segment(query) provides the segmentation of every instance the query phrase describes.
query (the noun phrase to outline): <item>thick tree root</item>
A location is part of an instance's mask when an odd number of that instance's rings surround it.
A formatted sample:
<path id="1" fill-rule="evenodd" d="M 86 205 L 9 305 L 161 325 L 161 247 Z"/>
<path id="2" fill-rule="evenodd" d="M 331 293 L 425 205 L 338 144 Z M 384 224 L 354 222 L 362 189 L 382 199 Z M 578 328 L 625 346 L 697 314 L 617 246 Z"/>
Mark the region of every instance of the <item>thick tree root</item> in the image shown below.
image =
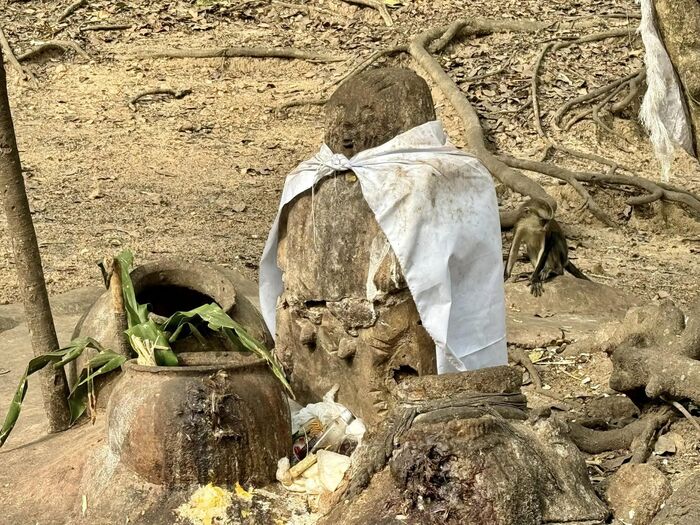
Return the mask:
<path id="1" fill-rule="evenodd" d="M 2 27 L 0 27 L 0 47 L 2 50 L 2 54 L 6 57 L 8 61 L 24 80 L 29 80 L 36 84 L 38 79 L 30 72 L 25 70 L 19 62 L 14 53 L 3 31 Z"/>
<path id="2" fill-rule="evenodd" d="M 620 343 L 615 345 L 612 351 L 613 371 L 610 380 L 610 385 L 613 389 L 624 392 L 643 389 L 649 398 L 660 398 L 665 395 L 672 399 L 689 399 L 700 405 L 700 311 L 700 298 L 689 309 L 687 318 L 670 302 L 631 310 L 612 338 L 618 341 L 622 336 L 627 337 Z"/>
<path id="3" fill-rule="evenodd" d="M 627 198 L 627 203 L 631 206 L 636 206 L 660 200 L 681 204 L 692 210 L 696 215 L 700 217 L 700 198 L 680 189 L 667 185 L 662 185 L 641 177 L 631 175 L 615 174 L 613 169 L 606 173 L 577 172 L 547 163 L 532 160 L 518 159 L 500 154 L 499 159 L 510 166 L 520 169 L 541 173 L 556 178 L 567 181 L 575 180 L 579 182 L 592 183 L 609 183 L 617 185 L 633 186 L 648 192 L 644 195 Z M 587 201 L 587 206 L 595 216 L 607 224 L 610 219 L 605 219 L 605 214 L 595 205 L 591 208 L 591 201 Z"/>
<path id="4" fill-rule="evenodd" d="M 622 449 L 629 449 L 632 454 L 631 463 L 642 463 L 646 461 L 650 454 L 658 431 L 674 418 L 674 413 L 665 406 L 662 410 L 648 415 L 619 429 L 601 431 L 588 428 L 573 422 L 565 421 L 560 417 L 569 437 L 581 451 L 591 454 L 595 454 Z"/>
<path id="5" fill-rule="evenodd" d="M 501 21 L 478 20 L 469 22 L 461 21 L 451 25 L 431 29 L 414 38 L 409 47 L 409 53 L 428 74 L 449 100 L 463 122 L 468 146 L 496 179 L 516 192 L 548 203 L 555 210 L 556 202 L 544 190 L 540 185 L 520 172 L 512 169 L 500 160 L 486 148 L 482 129 L 477 113 L 464 96 L 459 88 L 427 50 L 431 42 L 437 40 L 432 49 L 438 51 L 447 46 L 452 38 L 465 35 L 483 35 L 501 31 L 536 31 L 542 29 L 543 25 L 529 21 Z M 515 213 L 505 211 L 501 216 L 501 227 L 507 227 L 515 222 Z"/>
<path id="6" fill-rule="evenodd" d="M 334 57 L 287 47 L 277 48 L 251 47 L 220 47 L 216 48 L 190 49 L 170 49 L 145 51 L 136 55 L 142 58 L 216 58 L 223 57 L 227 58 L 240 57 L 263 58 L 275 58 L 298 59 L 314 62 L 335 62 L 344 61 L 346 58 L 338 57 Z"/>
<path id="7" fill-rule="evenodd" d="M 346 3 L 358 5 L 372 8 L 378 11 L 384 22 L 388 27 L 393 26 L 393 21 L 390 15 L 386 6 L 382 0 L 340 0 Z"/>

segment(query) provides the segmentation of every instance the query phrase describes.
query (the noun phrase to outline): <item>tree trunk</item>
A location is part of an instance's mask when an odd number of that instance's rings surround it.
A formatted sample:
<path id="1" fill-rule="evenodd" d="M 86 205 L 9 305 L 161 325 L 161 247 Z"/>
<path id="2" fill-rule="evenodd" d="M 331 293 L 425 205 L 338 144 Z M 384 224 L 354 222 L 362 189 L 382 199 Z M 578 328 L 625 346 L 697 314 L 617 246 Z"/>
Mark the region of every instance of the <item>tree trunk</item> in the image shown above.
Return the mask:
<path id="1" fill-rule="evenodd" d="M 696 156 L 700 154 L 698 150 L 700 146 L 700 2 L 696 0 L 654 0 L 659 32 L 676 71 L 681 82 L 684 96 L 690 115 Z"/>
<path id="2" fill-rule="evenodd" d="M 37 241 L 27 199 L 8 98 L 4 66 L 0 51 L 0 186 L 2 190 L 7 222 L 7 229 L 12 242 L 13 251 L 34 354 L 38 355 L 59 349 L 48 298 Z M 65 430 L 70 425 L 70 415 L 67 402 L 68 390 L 64 371 L 47 367 L 42 372 L 42 391 L 50 432 Z"/>

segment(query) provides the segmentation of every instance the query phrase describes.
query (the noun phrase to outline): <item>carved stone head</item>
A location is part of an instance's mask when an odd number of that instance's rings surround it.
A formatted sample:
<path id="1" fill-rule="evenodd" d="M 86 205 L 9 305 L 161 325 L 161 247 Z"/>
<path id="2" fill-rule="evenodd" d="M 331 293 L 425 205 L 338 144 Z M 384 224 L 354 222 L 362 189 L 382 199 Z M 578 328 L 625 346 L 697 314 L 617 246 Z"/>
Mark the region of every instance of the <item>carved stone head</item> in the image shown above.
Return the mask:
<path id="1" fill-rule="evenodd" d="M 411 70 L 395 68 L 380 68 L 366 71 L 351 78 L 341 85 L 331 97 L 326 107 L 326 129 L 325 142 L 334 153 L 341 153 L 349 158 L 363 150 L 375 147 L 412 128 L 435 119 L 434 106 L 429 87 L 425 81 Z"/>

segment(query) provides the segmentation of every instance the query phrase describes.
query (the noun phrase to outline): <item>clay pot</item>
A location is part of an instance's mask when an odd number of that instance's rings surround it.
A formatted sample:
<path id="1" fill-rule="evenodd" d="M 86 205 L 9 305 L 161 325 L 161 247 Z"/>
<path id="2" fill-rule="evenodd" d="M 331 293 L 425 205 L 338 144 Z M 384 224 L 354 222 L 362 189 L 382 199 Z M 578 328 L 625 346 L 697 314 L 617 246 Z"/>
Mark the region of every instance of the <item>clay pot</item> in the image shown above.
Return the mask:
<path id="1" fill-rule="evenodd" d="M 137 267 L 130 273 L 138 302 L 151 304 L 153 313 L 166 317 L 177 311 L 185 311 L 207 303 L 215 302 L 236 321 L 245 326 L 249 334 L 270 348 L 274 343 L 265 325 L 259 310 L 257 285 L 244 277 L 236 271 L 209 264 L 178 259 L 166 259 Z M 112 313 L 110 292 L 106 292 L 90 307 L 77 324 L 72 337 L 92 337 L 110 349 L 118 348 L 117 336 L 118 330 Z M 172 345 L 176 352 L 188 352 L 204 350 L 231 350 L 230 346 L 212 336 L 204 349 L 195 338 L 184 338 Z M 85 352 L 82 357 L 65 367 L 70 384 L 74 383 L 85 362 L 93 353 Z M 98 397 L 98 406 L 103 407 L 102 403 L 108 398 L 114 374 L 96 381 L 96 389 L 105 394 Z"/>
<path id="2" fill-rule="evenodd" d="M 236 482 L 263 485 L 273 481 L 278 459 L 288 454 L 291 447 L 291 425 L 288 403 L 282 387 L 264 362 L 248 354 L 222 352 L 180 353 L 182 367 L 154 367 L 137 365 L 134 359 L 123 366 L 123 372 L 111 395 L 107 408 L 108 436 L 110 450 L 125 466 L 150 483 L 169 486 L 184 486 L 196 483 L 232 484 Z"/>

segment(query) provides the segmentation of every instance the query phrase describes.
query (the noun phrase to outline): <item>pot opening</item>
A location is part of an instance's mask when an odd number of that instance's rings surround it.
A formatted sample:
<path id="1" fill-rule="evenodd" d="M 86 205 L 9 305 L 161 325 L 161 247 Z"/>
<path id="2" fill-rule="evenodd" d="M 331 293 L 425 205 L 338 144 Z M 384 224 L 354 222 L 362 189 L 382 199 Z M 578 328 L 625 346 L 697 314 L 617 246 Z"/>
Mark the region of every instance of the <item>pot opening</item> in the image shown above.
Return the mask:
<path id="1" fill-rule="evenodd" d="M 147 303 L 151 305 L 150 311 L 162 317 L 169 317 L 176 312 L 181 311 L 187 311 L 205 304 L 209 304 L 216 301 L 207 295 L 196 290 L 182 286 L 174 285 L 154 285 L 152 286 L 147 286 L 138 291 L 137 296 L 137 301 L 141 304 Z"/>

